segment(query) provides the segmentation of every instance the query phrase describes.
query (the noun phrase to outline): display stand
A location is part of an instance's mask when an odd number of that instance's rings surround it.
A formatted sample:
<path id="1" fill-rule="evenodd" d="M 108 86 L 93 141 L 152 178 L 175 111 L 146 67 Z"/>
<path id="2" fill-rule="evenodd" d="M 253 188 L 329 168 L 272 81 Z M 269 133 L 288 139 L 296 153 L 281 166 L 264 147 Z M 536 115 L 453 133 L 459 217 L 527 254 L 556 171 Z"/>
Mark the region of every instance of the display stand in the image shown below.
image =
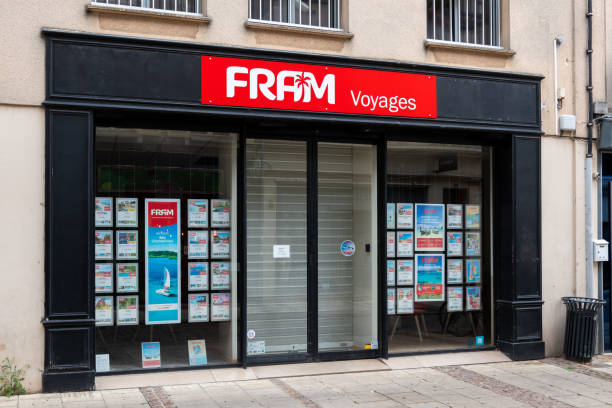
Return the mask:
<path id="1" fill-rule="evenodd" d="M 423 314 L 419 315 L 413 314 L 414 317 L 417 330 L 420 342 L 422 343 L 423 341 L 423 333 L 421 329 L 421 326 L 419 322 L 419 317 L 420 315 L 421 319 L 426 336 L 428 334 L 427 329 L 427 328 Z M 402 316 L 400 315 L 395 315 L 395 320 L 394 324 L 390 338 L 390 340 L 392 339 L 396 331 L 399 324 L 399 322 Z"/>
<path id="2" fill-rule="evenodd" d="M 447 330 L 450 320 L 452 313 L 467 313 L 469 318 L 472 329 L 473 335 L 475 338 L 476 334 L 476 328 L 473 317 L 472 313 L 474 313 L 471 311 L 467 311 L 463 312 L 448 312 L 445 321 L 443 328 L 442 335 L 446 335 Z"/>

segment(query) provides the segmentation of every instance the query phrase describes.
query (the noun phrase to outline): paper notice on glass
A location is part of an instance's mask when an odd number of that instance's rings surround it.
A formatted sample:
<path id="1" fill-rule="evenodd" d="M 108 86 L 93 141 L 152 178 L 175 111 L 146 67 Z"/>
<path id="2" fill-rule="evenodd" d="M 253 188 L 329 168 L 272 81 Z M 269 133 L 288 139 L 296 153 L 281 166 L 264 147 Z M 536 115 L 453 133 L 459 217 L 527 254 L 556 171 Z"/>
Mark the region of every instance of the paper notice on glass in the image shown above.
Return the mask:
<path id="1" fill-rule="evenodd" d="M 407 260 L 397 260 L 397 286 L 406 285 L 413 285 L 413 259 Z"/>
<path id="2" fill-rule="evenodd" d="M 395 206 L 397 206 L 397 229 L 413 229 L 413 204 L 409 203 L 399 203 Z"/>
<path id="3" fill-rule="evenodd" d="M 189 290 L 209 290 L 208 280 L 208 262 L 189 262 L 188 265 L 188 282 Z"/>
<path id="4" fill-rule="evenodd" d="M 157 368 L 161 367 L 161 363 L 160 342 L 141 342 L 142 366 L 144 368 Z"/>
<path id="5" fill-rule="evenodd" d="M 113 236 L 112 231 L 108 230 L 95 230 L 95 260 L 113 260 Z"/>
<path id="6" fill-rule="evenodd" d="M 444 289 L 445 285 L 444 273 L 445 267 L 445 256 L 442 254 L 417 254 L 415 258 L 415 274 L 416 296 L 415 301 L 419 302 L 442 301 L 444 300 L 445 293 Z"/>
<path id="7" fill-rule="evenodd" d="M 480 232 L 466 232 L 465 235 L 466 244 L 466 248 L 465 255 L 468 256 L 480 256 L 481 252 L 481 247 Z"/>
<path id="8" fill-rule="evenodd" d="M 480 283 L 481 279 L 481 263 L 480 259 L 466 259 L 465 264 L 466 262 L 466 283 Z"/>
<path id="9" fill-rule="evenodd" d="M 95 326 L 112 326 L 114 322 L 113 315 L 113 296 L 95 296 Z"/>
<path id="10" fill-rule="evenodd" d="M 397 231 L 397 257 L 412 257 L 414 253 L 413 248 L 413 231 Z"/>
<path id="11" fill-rule="evenodd" d="M 273 258 L 290 258 L 290 245 L 273 245 Z"/>
<path id="12" fill-rule="evenodd" d="M 230 293 L 212 293 L 211 295 L 212 299 L 211 304 L 211 321 L 226 321 L 230 320 Z"/>
<path id="13" fill-rule="evenodd" d="M 442 204 L 415 204 L 415 251 L 444 251 L 445 247 L 445 206 Z M 418 302 L 418 293 L 417 300 Z"/>
<path id="14" fill-rule="evenodd" d="M 116 268 L 117 278 L 117 293 L 130 292 L 136 292 L 139 290 L 138 281 L 138 263 L 126 263 L 124 264 L 117 264 Z"/>
<path id="15" fill-rule="evenodd" d="M 189 230 L 188 233 L 189 240 L 188 243 L 188 259 L 195 259 L 200 258 L 207 259 L 208 257 L 208 243 L 209 235 L 207 230 L 203 231 L 197 231 Z"/>
<path id="16" fill-rule="evenodd" d="M 395 247 L 396 233 L 393 231 L 389 232 L 387 232 L 387 257 L 390 258 L 394 258 L 395 256 Z"/>
<path id="17" fill-rule="evenodd" d="M 450 229 L 463 229 L 463 206 L 460 204 L 447 204 L 446 208 L 447 228 Z"/>
<path id="18" fill-rule="evenodd" d="M 395 229 L 395 208 L 396 208 L 394 203 L 387 203 L 387 213 L 386 217 L 387 223 L 386 229 Z"/>
<path id="19" fill-rule="evenodd" d="M 207 293 L 201 293 L 199 294 L 188 294 L 188 303 L 189 307 L 188 316 L 188 322 L 209 322 L 209 298 Z"/>
<path id="20" fill-rule="evenodd" d="M 112 198 L 108 197 L 95 197 L 95 227 L 104 227 L 113 226 L 112 207 Z"/>
<path id="21" fill-rule="evenodd" d="M 397 288 L 397 314 L 410 314 L 414 313 L 414 293 L 413 288 Z"/>
<path id="22" fill-rule="evenodd" d="M 395 286 L 395 261 L 393 260 L 387 260 L 387 286 Z"/>
<path id="23" fill-rule="evenodd" d="M 387 314 L 390 315 L 394 315 L 396 306 L 395 304 L 396 296 L 396 289 L 394 288 L 388 288 L 387 291 Z"/>
<path id="24" fill-rule="evenodd" d="M 138 198 L 116 198 L 116 223 L 117 227 L 138 227 Z"/>
<path id="25" fill-rule="evenodd" d="M 260 355 L 265 354 L 265 340 L 260 340 L 262 341 L 249 341 L 248 344 L 247 354 L 251 356 L 256 355 Z"/>
<path id="26" fill-rule="evenodd" d="M 463 259 L 447 259 L 447 284 L 459 284 L 463 283 Z"/>
<path id="27" fill-rule="evenodd" d="M 207 364 L 207 356 L 205 340 L 188 340 L 189 358 L 189 362 L 190 366 L 198 366 Z"/>
<path id="28" fill-rule="evenodd" d="M 188 227 L 203 228 L 208 228 L 208 199 L 188 199 Z"/>
<path id="29" fill-rule="evenodd" d="M 481 310 L 481 287 L 474 287 L 466 286 L 466 311 Z"/>
<path id="30" fill-rule="evenodd" d="M 127 230 L 125 231 L 116 231 L 117 253 L 116 258 L 119 260 L 134 260 L 138 259 L 138 230 Z"/>
<path id="31" fill-rule="evenodd" d="M 211 290 L 219 290 L 230 289 L 230 279 L 231 275 L 230 264 L 229 262 L 211 262 Z"/>
<path id="32" fill-rule="evenodd" d="M 459 286 L 460 287 L 447 287 L 447 312 L 458 312 L 463 311 L 463 287 Z"/>
<path id="33" fill-rule="evenodd" d="M 231 220 L 230 219 L 230 200 L 220 200 L 216 199 L 211 201 L 211 227 L 230 227 Z"/>
<path id="34" fill-rule="evenodd" d="M 450 231 L 446 233 L 447 239 L 447 256 L 463 256 L 463 232 L 454 232 Z"/>
<path id="35" fill-rule="evenodd" d="M 215 259 L 230 258 L 230 231 L 216 230 L 212 230 L 211 245 L 211 258 Z"/>
<path id="36" fill-rule="evenodd" d="M 109 354 L 96 354 L 96 372 L 106 372 L 110 371 L 110 361 Z"/>
<path id="37" fill-rule="evenodd" d="M 102 264 L 95 264 L 95 293 L 113 293 L 113 272 L 112 274 L 113 264 L 111 263 L 106 263 Z"/>
<path id="38" fill-rule="evenodd" d="M 129 296 L 117 296 L 117 325 L 138 325 L 139 320 L 138 295 L 131 295 Z"/>
<path id="39" fill-rule="evenodd" d="M 465 205 L 465 229 L 479 229 L 481 224 L 480 219 L 480 205 Z"/>

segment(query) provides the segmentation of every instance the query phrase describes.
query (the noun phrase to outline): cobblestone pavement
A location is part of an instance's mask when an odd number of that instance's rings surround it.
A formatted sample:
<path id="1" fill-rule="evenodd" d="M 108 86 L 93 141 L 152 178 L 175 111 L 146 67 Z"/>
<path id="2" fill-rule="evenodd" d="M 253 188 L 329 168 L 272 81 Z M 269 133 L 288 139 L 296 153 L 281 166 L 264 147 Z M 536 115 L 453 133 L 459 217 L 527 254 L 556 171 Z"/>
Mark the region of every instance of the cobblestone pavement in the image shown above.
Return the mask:
<path id="1" fill-rule="evenodd" d="M 440 367 L 278 378 L 139 388 L 60 394 L 34 394 L 11 398 L 0 398 L 0 407 L 126 407 L 180 408 L 255 407 L 285 408 L 289 407 L 332 408 L 355 407 L 415 407 L 423 408 L 446 407 L 489 407 L 500 408 L 523 407 L 578 407 L 583 408 L 612 407 L 612 359 L 604 356 L 589 364 L 578 364 L 559 359 L 524 362 L 510 362 Z"/>

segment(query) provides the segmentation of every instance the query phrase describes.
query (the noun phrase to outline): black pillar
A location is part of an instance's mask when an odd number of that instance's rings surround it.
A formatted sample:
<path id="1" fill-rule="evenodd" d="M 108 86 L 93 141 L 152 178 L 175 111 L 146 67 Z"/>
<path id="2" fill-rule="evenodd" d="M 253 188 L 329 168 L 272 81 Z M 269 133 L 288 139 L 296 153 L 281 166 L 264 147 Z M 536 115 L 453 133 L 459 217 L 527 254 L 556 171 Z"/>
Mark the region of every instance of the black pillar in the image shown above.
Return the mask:
<path id="1" fill-rule="evenodd" d="M 43 375 L 43 391 L 50 392 L 93 389 L 95 384 L 94 327 L 95 323 L 92 278 L 94 207 L 94 167 L 93 122 L 92 113 L 87 111 L 61 110 L 48 109 L 46 116 L 46 177 L 45 252 L 45 316 L 43 323 L 45 330 L 45 369 Z"/>
<path id="2" fill-rule="evenodd" d="M 544 358 L 545 347 L 542 337 L 541 233 L 541 214 L 540 137 L 513 135 L 510 145 L 498 150 L 494 162 L 496 176 L 495 191 L 495 245 L 496 305 L 495 309 L 497 342 L 499 349 L 514 360 L 523 360 Z"/>

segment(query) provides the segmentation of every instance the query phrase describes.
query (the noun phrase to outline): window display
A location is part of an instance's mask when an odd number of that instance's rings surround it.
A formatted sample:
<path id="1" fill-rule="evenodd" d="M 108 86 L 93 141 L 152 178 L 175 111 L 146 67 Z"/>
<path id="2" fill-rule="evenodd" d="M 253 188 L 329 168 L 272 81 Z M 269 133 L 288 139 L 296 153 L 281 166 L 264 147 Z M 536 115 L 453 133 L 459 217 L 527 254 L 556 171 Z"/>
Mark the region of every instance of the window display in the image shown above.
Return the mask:
<path id="1" fill-rule="evenodd" d="M 209 267 L 207 262 L 191 262 L 188 264 L 189 284 L 189 290 L 208 290 L 209 286 L 208 282 L 209 280 L 208 275 Z"/>
<path id="2" fill-rule="evenodd" d="M 112 197 L 95 197 L 95 227 L 104 227 L 113 226 L 112 207 Z"/>
<path id="3" fill-rule="evenodd" d="M 138 295 L 133 295 L 131 296 L 117 296 L 117 325 L 138 325 Z"/>
<path id="4" fill-rule="evenodd" d="M 416 251 L 444 251 L 445 247 L 444 237 L 445 229 L 444 205 L 438 204 L 416 204 L 415 217 L 415 239 L 416 243 L 415 248 Z"/>
<path id="5" fill-rule="evenodd" d="M 208 259 L 208 231 L 194 231 L 190 230 L 188 233 L 189 238 L 188 255 L 188 259 L 196 259 L 200 258 L 203 259 Z"/>
<path id="6" fill-rule="evenodd" d="M 117 244 L 116 259 L 119 260 L 134 260 L 138 259 L 138 231 L 134 230 L 124 231 L 126 230 L 120 230 L 116 232 L 116 240 Z"/>
<path id="7" fill-rule="evenodd" d="M 413 229 L 413 205 L 410 203 L 397 203 L 397 229 Z"/>
<path id="8" fill-rule="evenodd" d="M 396 267 L 396 261 L 392 260 L 387 260 L 387 286 L 395 286 L 395 279 L 396 271 L 395 273 Z"/>
<path id="9" fill-rule="evenodd" d="M 463 256 L 463 232 L 447 232 L 447 256 L 452 257 Z"/>
<path id="10" fill-rule="evenodd" d="M 95 263 L 95 293 L 113 293 L 113 263 Z"/>
<path id="11" fill-rule="evenodd" d="M 189 199 L 188 202 L 188 226 L 196 228 L 208 228 L 208 200 L 204 199 L 199 200 L 195 199 Z"/>
<path id="12" fill-rule="evenodd" d="M 117 284 L 117 293 L 134 292 L 138 292 L 139 288 L 138 284 L 139 280 L 138 271 L 138 263 L 117 263 L 116 266 L 116 272 L 117 276 L 116 280 Z"/>
<path id="13" fill-rule="evenodd" d="M 406 260 L 402 259 L 397 259 L 397 286 L 408 285 L 413 285 L 413 259 Z"/>
<path id="14" fill-rule="evenodd" d="M 409 257 L 413 256 L 413 235 L 412 231 L 397 231 L 397 257 Z"/>
<path id="15" fill-rule="evenodd" d="M 138 227 L 138 198 L 116 198 L 116 227 Z"/>
<path id="16" fill-rule="evenodd" d="M 113 260 L 113 236 L 112 231 L 108 230 L 95 230 L 95 260 Z"/>

